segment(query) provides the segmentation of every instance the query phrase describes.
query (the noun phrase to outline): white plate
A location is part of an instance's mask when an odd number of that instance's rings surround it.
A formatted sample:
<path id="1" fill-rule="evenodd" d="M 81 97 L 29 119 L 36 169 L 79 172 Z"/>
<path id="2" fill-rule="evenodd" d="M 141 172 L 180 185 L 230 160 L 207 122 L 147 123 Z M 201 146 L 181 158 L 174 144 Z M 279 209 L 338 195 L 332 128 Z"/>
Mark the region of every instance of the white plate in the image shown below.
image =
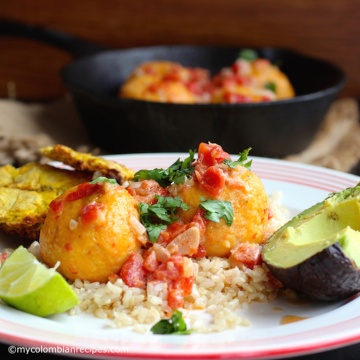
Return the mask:
<path id="1" fill-rule="evenodd" d="M 137 333 L 129 329 L 112 329 L 107 326 L 107 321 L 96 319 L 88 315 L 70 316 L 63 314 L 47 318 L 40 318 L 16 310 L 4 305 L 0 305 L 0 339 L 10 344 L 42 348 L 43 353 L 54 351 L 58 354 L 71 355 L 77 354 L 93 358 L 123 358 L 162 359 L 166 358 L 207 359 L 245 358 L 252 359 L 267 359 L 314 353 L 354 343 L 360 340 L 360 298 L 354 297 L 347 301 L 331 303 L 321 303 L 291 304 L 281 300 L 267 304 L 253 304 L 243 313 L 253 324 L 249 327 L 241 327 L 221 333 L 209 334 L 192 334 L 188 336 L 167 336 Z M 293 215 L 323 199 L 330 193 L 356 185 L 360 180 L 357 176 L 316 167 L 276 160 L 253 157 L 252 170 L 261 177 L 269 194 L 279 191 L 283 192 L 282 203 L 290 209 Z M 178 158 L 184 158 L 189 154 L 137 154 L 135 155 L 115 155 L 110 157 L 135 170 L 146 168 L 166 168 Z M 285 325 L 280 325 L 280 319 L 285 315 L 301 316 L 307 319 Z M 9 246 L 12 242 L 4 237 L 0 241 L 0 247 Z M 280 307 L 283 311 L 274 311 Z"/>

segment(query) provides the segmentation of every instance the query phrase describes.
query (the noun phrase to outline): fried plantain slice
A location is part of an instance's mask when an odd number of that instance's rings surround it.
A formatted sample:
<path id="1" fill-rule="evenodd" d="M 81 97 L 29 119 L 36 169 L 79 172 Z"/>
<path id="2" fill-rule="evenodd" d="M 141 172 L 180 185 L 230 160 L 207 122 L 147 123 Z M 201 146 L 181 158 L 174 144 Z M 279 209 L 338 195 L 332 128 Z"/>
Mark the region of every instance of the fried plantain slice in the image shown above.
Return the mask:
<path id="1" fill-rule="evenodd" d="M 24 190 L 13 188 L 0 187 L 0 230 L 5 233 L 23 238 L 34 240 L 38 239 L 41 227 L 44 221 L 51 201 L 57 197 L 57 192 L 49 190 L 41 192 L 29 190 Z"/>
<path id="2" fill-rule="evenodd" d="M 35 240 L 38 239 L 39 233 L 46 216 L 50 202 L 66 190 L 81 183 L 91 181 L 93 173 L 83 171 L 77 171 L 59 168 L 50 165 L 37 163 L 29 163 L 17 169 L 11 165 L 7 165 L 0 167 L 0 230 L 8 234 Z"/>
<path id="3" fill-rule="evenodd" d="M 72 167 L 77 170 L 94 172 L 98 172 L 105 177 L 114 178 L 119 184 L 123 184 L 126 181 L 132 179 L 134 175 L 134 171 L 116 162 L 100 157 L 92 155 L 88 153 L 80 153 L 64 145 L 56 144 L 56 145 L 47 147 L 40 149 L 40 153 L 44 156 L 52 160 L 58 161 Z"/>
<path id="4" fill-rule="evenodd" d="M 17 175 L 18 173 L 18 169 L 17 169 L 13 166 L 9 164 L 10 165 L 5 165 L 0 167 L 0 187 L 7 186 L 13 183 L 14 179 Z"/>
<path id="5" fill-rule="evenodd" d="M 26 190 L 42 191 L 53 190 L 59 195 L 66 190 L 78 184 L 92 180 L 92 173 L 84 171 L 75 171 L 62 168 L 58 168 L 47 164 L 42 164 L 33 162 L 16 169 L 15 175 L 12 180 L 12 183 L 8 184 L 7 187 L 16 188 Z"/>

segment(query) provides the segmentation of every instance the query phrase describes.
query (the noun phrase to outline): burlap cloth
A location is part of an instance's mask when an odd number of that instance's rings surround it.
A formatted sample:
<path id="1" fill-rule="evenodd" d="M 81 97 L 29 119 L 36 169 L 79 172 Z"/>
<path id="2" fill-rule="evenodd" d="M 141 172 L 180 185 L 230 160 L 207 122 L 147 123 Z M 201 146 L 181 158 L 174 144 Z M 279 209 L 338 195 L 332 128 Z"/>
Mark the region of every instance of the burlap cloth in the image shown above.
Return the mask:
<path id="1" fill-rule="evenodd" d="M 70 99 L 65 98 L 58 101 L 46 104 L 29 104 L 7 99 L 0 100 L 0 166 L 9 163 L 21 165 L 27 162 L 40 160 L 38 152 L 39 148 L 57 143 L 69 146 L 77 150 L 92 151 L 92 146 L 90 140 L 87 136 L 84 128 Z"/>
<path id="2" fill-rule="evenodd" d="M 27 104 L 12 100 L 0 100 L 0 165 L 11 163 L 20 165 L 30 161 L 39 161 L 38 148 L 45 146 L 60 143 L 71 147 L 79 151 L 98 153 L 102 150 L 94 148 L 86 134 L 85 129 L 70 99 L 66 98 L 47 104 Z M 298 154 L 293 154 L 286 157 L 287 160 L 317 165 L 347 172 L 351 172 L 359 164 L 360 156 L 360 128 L 358 102 L 350 97 L 337 100 L 333 103 L 324 119 L 321 128 L 308 148 Z"/>

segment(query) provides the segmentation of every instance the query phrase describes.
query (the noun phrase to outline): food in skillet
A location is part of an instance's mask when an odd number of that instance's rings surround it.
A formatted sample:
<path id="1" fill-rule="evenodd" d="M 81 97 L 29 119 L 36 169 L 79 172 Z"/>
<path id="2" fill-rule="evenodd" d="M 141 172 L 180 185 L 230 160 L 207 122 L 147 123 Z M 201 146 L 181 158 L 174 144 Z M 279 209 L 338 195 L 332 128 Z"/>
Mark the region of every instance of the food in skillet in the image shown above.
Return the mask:
<path id="1" fill-rule="evenodd" d="M 207 101 L 208 94 L 206 89 L 209 85 L 209 73 L 205 69 L 195 68 L 188 68 L 176 63 L 168 61 L 150 61 L 140 64 L 131 74 L 128 80 L 125 82 L 120 91 L 120 97 L 151 101 L 175 103 L 201 103 Z"/>
<path id="2" fill-rule="evenodd" d="M 287 76 L 275 65 L 265 58 L 258 58 L 256 52 L 251 50 L 243 50 L 239 57 L 231 66 L 224 68 L 217 74 L 212 77 L 207 69 L 197 68 L 187 68 L 178 63 L 166 61 L 151 61 L 143 63 L 134 69 L 132 73 L 119 90 L 119 97 L 141 100 L 174 103 L 187 103 L 191 104 L 202 103 L 242 103 L 271 101 L 291 98 L 295 96 L 294 90 Z"/>
<path id="3" fill-rule="evenodd" d="M 230 67 L 222 69 L 212 80 L 213 88 L 211 99 L 211 103 L 237 103 L 262 102 L 279 100 L 291 98 L 295 96 L 294 90 L 287 76 L 275 65 L 265 58 L 258 58 L 254 52 L 247 50 Z"/>

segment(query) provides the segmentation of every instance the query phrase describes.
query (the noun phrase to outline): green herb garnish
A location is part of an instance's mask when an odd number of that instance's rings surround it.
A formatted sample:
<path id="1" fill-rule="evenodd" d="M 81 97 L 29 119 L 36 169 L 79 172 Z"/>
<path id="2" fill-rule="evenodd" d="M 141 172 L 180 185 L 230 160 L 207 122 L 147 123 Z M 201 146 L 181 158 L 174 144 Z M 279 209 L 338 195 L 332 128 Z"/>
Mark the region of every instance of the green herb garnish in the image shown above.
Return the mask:
<path id="1" fill-rule="evenodd" d="M 244 150 L 237 155 L 239 155 L 239 159 L 235 161 L 234 161 L 227 159 L 226 159 L 222 162 L 233 169 L 237 166 L 239 165 L 244 167 L 250 170 L 251 168 L 252 160 L 247 160 L 248 155 L 251 149 L 251 147 L 249 148 Z"/>
<path id="2" fill-rule="evenodd" d="M 186 335 L 191 333 L 193 331 L 187 329 L 187 325 L 182 316 L 182 312 L 178 310 L 175 310 L 172 315 L 170 319 L 162 319 L 152 326 L 150 330 L 151 330 L 153 334 L 172 335 Z"/>
<path id="3" fill-rule="evenodd" d="M 246 60 L 250 62 L 254 61 L 254 60 L 258 59 L 258 55 L 256 51 L 251 49 L 245 49 L 239 52 L 238 58 Z"/>
<path id="4" fill-rule="evenodd" d="M 264 87 L 264 88 L 269 90 L 275 93 L 276 93 L 276 84 L 273 82 L 269 82 L 265 84 Z"/>
<path id="5" fill-rule="evenodd" d="M 178 219 L 177 212 L 180 209 L 187 211 L 190 207 L 182 201 L 179 197 L 175 197 L 155 196 L 158 200 L 156 204 L 152 205 L 147 204 L 142 202 L 139 204 L 140 220 L 146 229 L 148 234 L 150 242 L 156 242 L 161 232 L 167 228 L 167 226 L 171 224 Z"/>
<path id="6" fill-rule="evenodd" d="M 190 178 L 194 171 L 194 167 L 192 164 L 194 159 L 195 151 L 190 150 L 189 153 L 189 157 L 188 157 L 182 161 L 179 159 L 166 169 L 141 170 L 135 173 L 133 180 L 135 181 L 146 180 L 152 179 L 159 183 L 159 185 L 165 188 L 166 187 L 173 183 L 178 184 L 182 184 L 185 182 L 186 178 Z"/>
<path id="7" fill-rule="evenodd" d="M 110 184 L 116 185 L 118 184 L 116 180 L 115 179 L 111 179 L 106 177 L 99 177 L 90 182 L 92 184 L 104 182 L 112 183 Z"/>
<path id="8" fill-rule="evenodd" d="M 219 222 L 222 217 L 228 226 L 231 226 L 233 222 L 233 208 L 232 203 L 228 201 L 216 200 L 208 200 L 202 197 L 201 198 L 200 207 L 205 210 L 204 217 L 209 220 L 215 222 Z"/>

